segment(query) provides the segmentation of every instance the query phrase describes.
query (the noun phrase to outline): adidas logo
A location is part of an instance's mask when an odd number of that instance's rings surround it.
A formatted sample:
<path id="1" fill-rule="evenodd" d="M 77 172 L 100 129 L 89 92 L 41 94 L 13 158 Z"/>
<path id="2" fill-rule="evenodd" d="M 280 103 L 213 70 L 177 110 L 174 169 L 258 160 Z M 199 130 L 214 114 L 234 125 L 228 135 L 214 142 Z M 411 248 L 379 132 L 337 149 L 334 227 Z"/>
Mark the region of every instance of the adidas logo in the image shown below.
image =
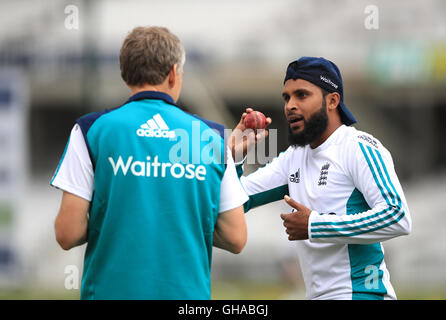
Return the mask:
<path id="1" fill-rule="evenodd" d="M 156 114 L 150 119 L 146 123 L 142 124 L 137 130 L 136 133 L 138 136 L 145 137 L 168 138 L 175 138 L 176 136 L 173 130 L 169 131 L 169 128 L 166 123 L 163 119 L 160 114 Z"/>
<path id="2" fill-rule="evenodd" d="M 290 182 L 297 183 L 301 182 L 300 181 L 300 169 L 297 170 L 299 171 L 297 171 L 293 174 L 291 174 L 289 178 Z"/>

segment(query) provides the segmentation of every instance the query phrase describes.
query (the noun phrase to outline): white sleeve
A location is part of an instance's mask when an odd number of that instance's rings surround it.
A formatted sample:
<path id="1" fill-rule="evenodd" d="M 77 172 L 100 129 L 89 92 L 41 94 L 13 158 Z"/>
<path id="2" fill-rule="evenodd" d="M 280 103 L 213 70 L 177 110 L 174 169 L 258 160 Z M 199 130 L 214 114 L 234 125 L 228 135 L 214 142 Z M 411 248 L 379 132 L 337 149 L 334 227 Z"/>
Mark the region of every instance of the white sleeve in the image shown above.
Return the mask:
<path id="1" fill-rule="evenodd" d="M 94 173 L 93 168 L 87 147 L 81 130 L 77 123 L 72 130 L 64 152 L 54 175 L 50 183 L 51 186 L 58 188 L 76 195 L 85 199 L 91 201 L 94 188 Z"/>
<path id="2" fill-rule="evenodd" d="M 320 214 L 314 211 L 310 214 L 309 223 L 309 237 L 311 242 L 348 243 L 354 243 L 361 244 L 381 242 L 398 236 L 408 234 L 411 230 L 411 220 L 409 211 L 403 191 L 395 171 L 391 155 L 381 144 L 373 146 L 363 141 L 357 141 L 353 148 L 346 153 L 348 170 L 357 190 L 357 196 L 366 202 L 358 213 L 348 213 L 340 216 L 334 215 Z"/>
<path id="3" fill-rule="evenodd" d="M 252 208 L 283 199 L 284 195 L 289 195 L 288 182 L 288 163 L 293 151 L 292 147 L 289 147 L 285 152 L 281 152 L 278 157 L 274 158 L 271 162 L 247 176 L 241 176 L 243 172 L 242 165 L 238 165 L 238 169 L 242 185 L 249 197 L 249 201 L 245 205 L 245 212 Z"/>
<path id="4" fill-rule="evenodd" d="M 228 146 L 226 154 L 227 161 L 226 168 L 221 184 L 220 197 L 220 204 L 219 213 L 233 209 L 242 205 L 249 199 L 245 192 L 238 178 L 235 167 L 234 162 L 232 158 L 230 150 Z"/>

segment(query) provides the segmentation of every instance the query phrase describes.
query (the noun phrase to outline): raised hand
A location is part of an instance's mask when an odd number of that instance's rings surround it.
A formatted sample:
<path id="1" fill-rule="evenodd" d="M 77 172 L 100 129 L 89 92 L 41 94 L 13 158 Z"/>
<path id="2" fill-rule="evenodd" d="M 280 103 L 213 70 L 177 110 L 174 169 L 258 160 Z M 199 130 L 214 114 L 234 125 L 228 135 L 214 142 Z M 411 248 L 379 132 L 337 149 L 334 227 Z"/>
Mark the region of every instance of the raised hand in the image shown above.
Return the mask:
<path id="1" fill-rule="evenodd" d="M 265 139 L 268 135 L 268 129 L 261 129 L 255 130 L 245 127 L 244 120 L 248 114 L 254 111 L 252 108 L 246 108 L 246 111 L 243 113 L 239 122 L 232 132 L 229 138 L 229 145 L 231 149 L 233 158 L 235 162 L 240 162 L 245 157 L 247 153 L 256 143 Z M 269 116 L 266 119 L 266 127 L 271 124 L 272 120 Z"/>

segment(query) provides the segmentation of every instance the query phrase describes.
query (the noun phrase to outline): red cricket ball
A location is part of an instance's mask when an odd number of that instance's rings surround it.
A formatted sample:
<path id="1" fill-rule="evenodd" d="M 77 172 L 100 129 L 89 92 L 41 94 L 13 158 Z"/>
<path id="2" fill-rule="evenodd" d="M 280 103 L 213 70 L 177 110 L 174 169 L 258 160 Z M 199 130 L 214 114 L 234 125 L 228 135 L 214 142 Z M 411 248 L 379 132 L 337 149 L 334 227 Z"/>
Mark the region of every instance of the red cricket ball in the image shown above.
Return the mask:
<path id="1" fill-rule="evenodd" d="M 265 115 L 261 112 L 257 111 L 253 111 L 249 113 L 248 113 L 246 117 L 244 119 L 244 125 L 246 128 L 257 129 L 264 129 L 266 126 L 266 119 Z"/>

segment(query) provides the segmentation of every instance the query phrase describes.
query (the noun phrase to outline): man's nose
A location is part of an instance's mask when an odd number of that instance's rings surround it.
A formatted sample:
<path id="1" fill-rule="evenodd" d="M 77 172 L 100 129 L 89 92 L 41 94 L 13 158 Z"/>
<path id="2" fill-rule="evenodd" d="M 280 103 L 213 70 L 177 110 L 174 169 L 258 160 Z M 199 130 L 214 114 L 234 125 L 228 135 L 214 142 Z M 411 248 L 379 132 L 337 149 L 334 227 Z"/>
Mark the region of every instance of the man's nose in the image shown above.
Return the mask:
<path id="1" fill-rule="evenodd" d="M 291 111 L 295 111 L 299 109 L 298 104 L 296 100 L 291 98 L 287 103 L 286 102 L 285 108 L 287 112 Z"/>

